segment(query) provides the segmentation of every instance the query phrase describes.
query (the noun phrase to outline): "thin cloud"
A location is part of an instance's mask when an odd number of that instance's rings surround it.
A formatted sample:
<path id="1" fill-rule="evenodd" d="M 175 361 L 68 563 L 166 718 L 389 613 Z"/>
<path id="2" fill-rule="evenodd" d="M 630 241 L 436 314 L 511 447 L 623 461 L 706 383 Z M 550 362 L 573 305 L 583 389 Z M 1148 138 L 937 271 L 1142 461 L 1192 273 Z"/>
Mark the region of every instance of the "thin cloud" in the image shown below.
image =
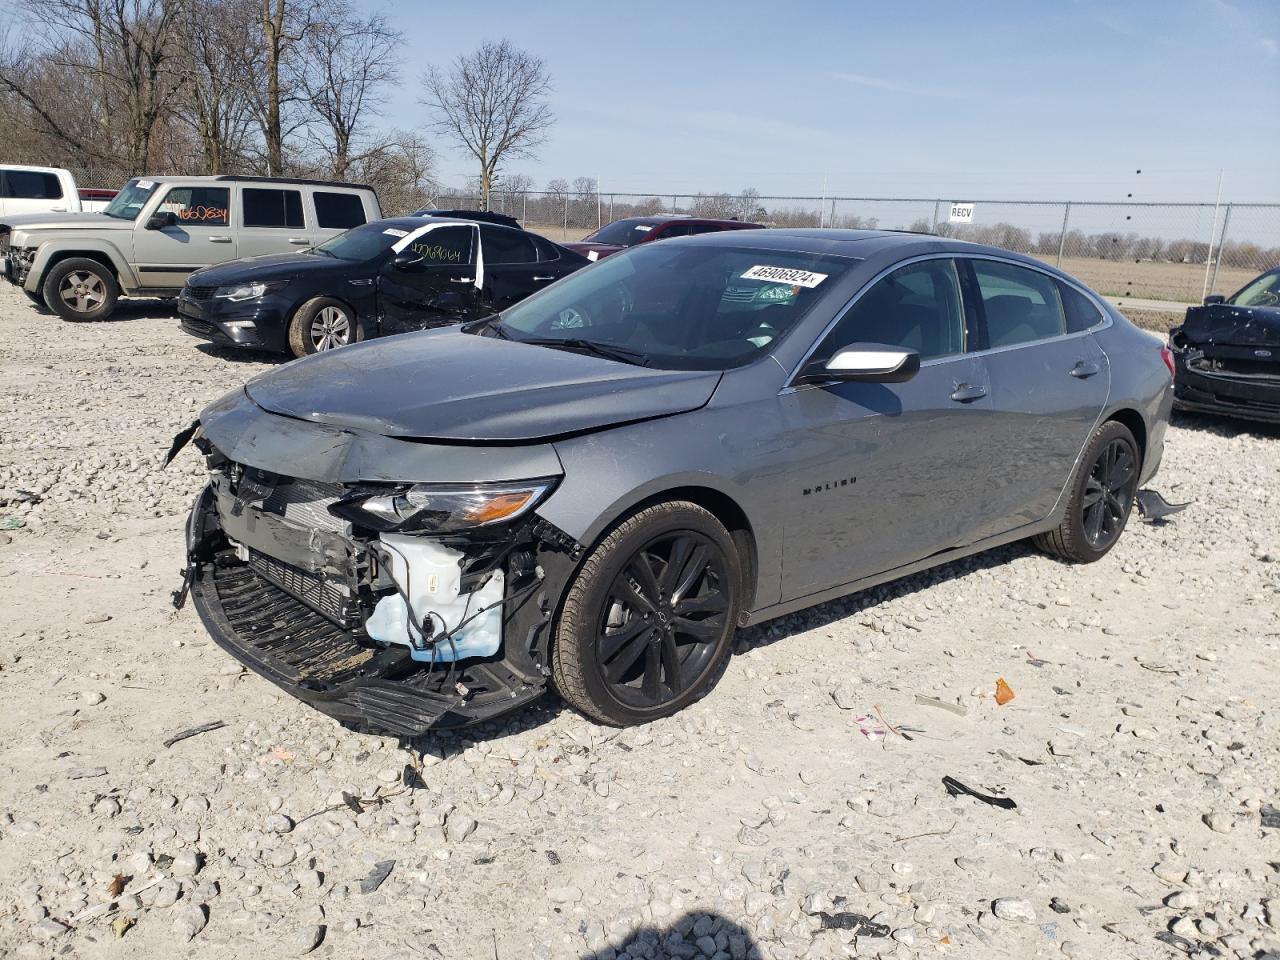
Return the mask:
<path id="1" fill-rule="evenodd" d="M 827 75 L 832 79 L 887 92 L 915 96 L 955 99 L 962 99 L 967 95 L 963 92 L 952 88 L 932 87 L 901 83 L 881 77 L 843 72 L 832 72 Z"/>
<path id="2" fill-rule="evenodd" d="M 1275 37 L 1263 37 L 1258 40 L 1267 54 L 1274 57 L 1280 54 L 1280 44 Z"/>

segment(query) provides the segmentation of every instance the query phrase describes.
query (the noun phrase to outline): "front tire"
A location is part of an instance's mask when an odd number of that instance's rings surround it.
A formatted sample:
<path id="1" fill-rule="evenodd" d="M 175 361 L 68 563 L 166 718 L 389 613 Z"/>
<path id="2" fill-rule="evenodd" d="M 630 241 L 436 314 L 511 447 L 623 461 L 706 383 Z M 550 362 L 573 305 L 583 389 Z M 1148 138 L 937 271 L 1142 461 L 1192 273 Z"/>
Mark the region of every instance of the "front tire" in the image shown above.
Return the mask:
<path id="1" fill-rule="evenodd" d="M 90 322 L 104 319 L 112 313 L 119 295 L 119 286 L 112 272 L 100 262 L 86 258 L 71 258 L 56 263 L 48 272 L 42 285 L 43 298 L 46 305 L 65 320 L 75 322 Z"/>
<path id="2" fill-rule="evenodd" d="M 295 313 L 289 327 L 288 336 L 290 349 L 294 356 L 299 358 L 354 343 L 361 339 L 354 311 L 336 298 L 316 297 L 304 303 Z"/>
<path id="3" fill-rule="evenodd" d="M 1073 481 L 1065 518 L 1056 529 L 1036 536 L 1033 543 L 1047 553 L 1076 563 L 1092 563 L 1104 557 L 1118 541 L 1131 513 L 1136 494 L 1141 463 L 1138 447 L 1131 431 L 1118 421 L 1107 421 L 1096 430 L 1080 462 Z"/>
<path id="4" fill-rule="evenodd" d="M 730 651 L 740 604 L 742 573 L 740 559 L 730 534 L 712 514 L 691 502 L 663 502 L 641 510 L 615 527 L 587 557 L 568 589 L 552 649 L 552 679 L 558 691 L 571 706 L 600 723 L 617 726 L 641 724 L 673 714 L 703 696 L 717 681 Z"/>

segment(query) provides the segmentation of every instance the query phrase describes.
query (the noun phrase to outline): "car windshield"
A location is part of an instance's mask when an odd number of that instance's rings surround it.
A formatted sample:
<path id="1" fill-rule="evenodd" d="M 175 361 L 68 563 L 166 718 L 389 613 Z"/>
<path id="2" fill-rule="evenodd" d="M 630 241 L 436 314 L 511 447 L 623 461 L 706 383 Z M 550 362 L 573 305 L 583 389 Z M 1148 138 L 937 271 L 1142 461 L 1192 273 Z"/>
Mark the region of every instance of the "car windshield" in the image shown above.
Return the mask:
<path id="1" fill-rule="evenodd" d="M 148 200 L 157 188 L 156 181 L 136 179 L 128 182 L 123 189 L 115 195 L 102 212 L 107 216 L 128 220 L 135 220 Z"/>
<path id="2" fill-rule="evenodd" d="M 621 246 L 632 246 L 640 242 L 655 228 L 655 224 L 632 220 L 620 220 L 607 225 L 584 238 L 584 242 L 590 242 Z"/>
<path id="3" fill-rule="evenodd" d="M 512 338 L 597 353 L 649 366 L 671 369 L 723 369 L 744 364 L 769 350 L 856 261 L 850 258 L 798 252 L 675 243 L 645 244 L 574 274 L 503 312 L 499 332 Z"/>
<path id="4" fill-rule="evenodd" d="M 384 222 L 374 222 L 355 227 L 312 248 L 310 252 L 351 261 L 365 261 L 370 260 L 389 250 L 397 241 L 408 235 L 412 231 L 388 225 Z"/>
<path id="5" fill-rule="evenodd" d="M 1280 271 L 1273 271 L 1257 278 L 1236 294 L 1227 302 L 1239 306 L 1280 306 Z"/>

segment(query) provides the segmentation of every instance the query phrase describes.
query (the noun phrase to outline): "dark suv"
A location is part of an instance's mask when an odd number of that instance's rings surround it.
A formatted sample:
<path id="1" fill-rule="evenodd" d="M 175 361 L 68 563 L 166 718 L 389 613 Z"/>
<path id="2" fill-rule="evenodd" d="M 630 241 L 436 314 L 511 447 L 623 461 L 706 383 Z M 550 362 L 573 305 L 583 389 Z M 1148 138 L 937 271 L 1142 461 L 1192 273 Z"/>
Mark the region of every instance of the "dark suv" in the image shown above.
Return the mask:
<path id="1" fill-rule="evenodd" d="M 700 218 L 678 215 L 627 218 L 617 220 L 588 235 L 581 242 L 565 243 L 566 247 L 594 261 L 644 242 L 724 231 L 763 228 L 763 224 L 733 220 Z"/>

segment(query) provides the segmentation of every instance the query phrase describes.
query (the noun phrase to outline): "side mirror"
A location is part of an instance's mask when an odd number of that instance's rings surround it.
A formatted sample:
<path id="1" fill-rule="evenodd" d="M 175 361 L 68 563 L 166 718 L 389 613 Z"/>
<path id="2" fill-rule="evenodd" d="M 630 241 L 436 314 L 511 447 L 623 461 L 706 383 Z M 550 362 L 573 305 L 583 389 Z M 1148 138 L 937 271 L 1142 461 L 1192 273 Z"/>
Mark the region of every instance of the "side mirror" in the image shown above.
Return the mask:
<path id="1" fill-rule="evenodd" d="M 405 250 L 396 254 L 392 261 L 392 265 L 395 269 L 405 271 L 413 271 L 422 267 L 424 263 L 422 256 L 410 250 Z"/>
<path id="2" fill-rule="evenodd" d="M 1224 295 L 1213 294 L 1205 297 L 1203 301 L 1205 305 L 1219 304 L 1224 303 L 1226 299 Z"/>
<path id="3" fill-rule="evenodd" d="M 146 223 L 145 228 L 148 230 L 162 230 L 167 228 L 176 226 L 178 221 L 175 213 L 171 212 L 162 212 L 151 215 Z"/>
<path id="4" fill-rule="evenodd" d="M 856 381 L 886 383 L 896 383 L 908 381 L 920 370 L 920 355 L 913 351 L 876 344 L 854 344 L 843 349 L 827 360 L 815 360 L 806 365 L 797 379 L 796 384 L 838 381 Z"/>

